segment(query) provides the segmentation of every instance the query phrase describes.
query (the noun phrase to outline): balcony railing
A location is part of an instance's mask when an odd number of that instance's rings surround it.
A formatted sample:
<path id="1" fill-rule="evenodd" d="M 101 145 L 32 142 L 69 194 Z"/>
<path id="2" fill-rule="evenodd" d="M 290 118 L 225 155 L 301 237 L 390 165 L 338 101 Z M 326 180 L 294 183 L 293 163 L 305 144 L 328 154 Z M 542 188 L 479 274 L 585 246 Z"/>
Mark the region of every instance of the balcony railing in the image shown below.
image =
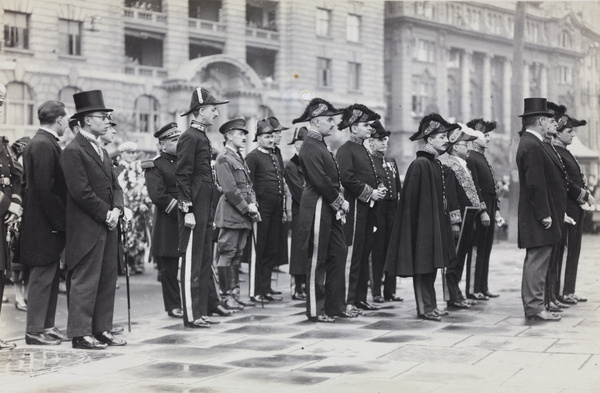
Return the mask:
<path id="1" fill-rule="evenodd" d="M 157 23 L 162 25 L 166 25 L 167 21 L 167 16 L 165 13 L 142 10 L 135 8 L 124 8 L 124 17 L 130 19 L 144 23 Z"/>
<path id="2" fill-rule="evenodd" d="M 190 18 L 188 21 L 189 27 L 199 32 L 207 33 L 211 34 L 222 35 L 226 32 L 226 27 L 224 23 L 200 19 Z"/>
<path id="3" fill-rule="evenodd" d="M 257 28 L 246 27 L 246 36 L 259 40 L 264 40 L 274 42 L 278 42 L 280 38 L 280 34 L 276 31 L 268 30 Z"/>
<path id="4" fill-rule="evenodd" d="M 125 66 L 125 74 L 137 76 L 141 77 L 162 78 L 167 78 L 167 71 L 163 68 L 147 66 L 139 65 L 129 64 Z"/>

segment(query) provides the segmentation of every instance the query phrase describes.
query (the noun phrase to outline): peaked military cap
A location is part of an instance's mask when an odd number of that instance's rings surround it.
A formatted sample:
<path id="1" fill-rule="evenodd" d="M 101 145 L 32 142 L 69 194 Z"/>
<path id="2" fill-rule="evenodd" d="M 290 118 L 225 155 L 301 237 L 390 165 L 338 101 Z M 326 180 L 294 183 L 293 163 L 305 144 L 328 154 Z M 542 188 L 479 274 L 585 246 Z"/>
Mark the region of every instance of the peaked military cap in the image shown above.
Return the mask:
<path id="1" fill-rule="evenodd" d="M 418 131 L 412 135 L 409 139 L 413 141 L 432 135 L 451 131 L 455 129 L 460 127 L 460 125 L 456 123 L 449 123 L 438 114 L 436 113 L 431 113 L 423 118 L 420 123 Z"/>
<path id="2" fill-rule="evenodd" d="M 292 140 L 288 145 L 293 145 L 297 141 L 302 141 L 304 140 L 307 133 L 308 133 L 308 129 L 305 127 L 299 127 L 301 128 L 297 128 L 294 130 L 294 134 Z"/>
<path id="3" fill-rule="evenodd" d="M 380 119 L 380 115 L 371 110 L 364 105 L 360 104 L 354 104 L 344 109 L 342 116 L 342 120 L 338 126 L 338 130 L 342 130 L 351 126 L 358 123 L 375 121 Z"/>
<path id="4" fill-rule="evenodd" d="M 304 113 L 300 117 L 293 120 L 291 124 L 295 124 L 301 122 L 306 122 L 312 119 L 317 117 L 328 116 L 334 116 L 342 113 L 344 109 L 339 109 L 335 108 L 332 104 L 325 100 L 320 98 L 313 98 L 309 103 L 305 109 Z"/>
<path id="5" fill-rule="evenodd" d="M 162 127 L 162 128 L 154 133 L 154 137 L 160 139 L 158 140 L 163 140 L 171 138 L 180 136 L 181 132 L 178 128 L 178 124 L 174 122 L 170 122 Z"/>
<path id="6" fill-rule="evenodd" d="M 390 131 L 386 130 L 379 120 L 375 120 L 371 125 L 374 130 L 373 135 L 372 133 L 371 138 L 379 139 L 383 139 L 385 137 L 389 137 L 391 133 Z"/>
<path id="7" fill-rule="evenodd" d="M 219 132 L 224 135 L 229 132 L 233 130 L 239 130 L 244 132 L 244 134 L 249 134 L 248 130 L 245 129 L 246 123 L 245 119 L 241 118 L 237 118 L 230 120 L 221 125 L 220 129 L 219 127 Z"/>
<path id="8" fill-rule="evenodd" d="M 192 94 L 190 106 L 188 110 L 180 115 L 181 117 L 188 115 L 202 106 L 207 105 L 220 105 L 225 104 L 230 102 L 228 100 L 220 101 L 215 98 L 208 90 L 198 87 L 200 88 L 195 89 Z"/>

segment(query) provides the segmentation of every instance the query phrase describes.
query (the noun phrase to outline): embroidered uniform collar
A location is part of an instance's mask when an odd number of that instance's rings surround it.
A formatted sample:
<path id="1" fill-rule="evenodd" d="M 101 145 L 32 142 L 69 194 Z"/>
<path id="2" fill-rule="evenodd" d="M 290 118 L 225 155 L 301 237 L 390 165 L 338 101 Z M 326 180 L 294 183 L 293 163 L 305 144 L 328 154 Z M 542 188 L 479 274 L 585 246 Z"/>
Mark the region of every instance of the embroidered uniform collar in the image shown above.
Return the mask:
<path id="1" fill-rule="evenodd" d="M 319 132 L 311 129 L 308 129 L 308 131 L 307 136 L 320 141 L 323 141 L 324 139 L 323 135 Z"/>
<path id="2" fill-rule="evenodd" d="M 384 157 L 384 153 L 379 151 L 374 150 L 370 152 L 373 157 L 375 157 L 383 159 Z"/>
<path id="3" fill-rule="evenodd" d="M 474 143 L 470 151 L 473 151 L 481 154 L 484 155 L 486 149 L 479 146 L 476 146 Z"/>
<path id="4" fill-rule="evenodd" d="M 265 148 L 259 146 L 258 148 L 257 146 L 257 150 L 263 153 L 267 154 L 271 154 L 273 150 Z"/>
<path id="5" fill-rule="evenodd" d="M 434 149 L 431 145 L 427 144 L 427 146 L 426 144 L 422 150 L 432 155 L 436 158 L 440 155 L 440 153 Z"/>
<path id="6" fill-rule="evenodd" d="M 460 157 L 453 155 L 449 155 L 449 160 L 453 160 L 460 164 L 465 170 L 468 170 L 466 160 L 465 160 Z"/>
<path id="7" fill-rule="evenodd" d="M 359 144 L 359 145 L 363 145 L 364 140 L 363 139 L 358 137 L 358 136 L 351 134 L 353 135 L 350 135 L 349 141 L 352 142 Z"/>
<path id="8" fill-rule="evenodd" d="M 565 148 L 566 149 L 567 147 L 568 146 L 561 141 L 557 139 L 554 139 L 552 143 L 556 146 L 559 147 Z"/>
<path id="9" fill-rule="evenodd" d="M 199 122 L 193 119 L 190 126 L 201 131 L 205 131 L 207 127 L 207 125 Z"/>

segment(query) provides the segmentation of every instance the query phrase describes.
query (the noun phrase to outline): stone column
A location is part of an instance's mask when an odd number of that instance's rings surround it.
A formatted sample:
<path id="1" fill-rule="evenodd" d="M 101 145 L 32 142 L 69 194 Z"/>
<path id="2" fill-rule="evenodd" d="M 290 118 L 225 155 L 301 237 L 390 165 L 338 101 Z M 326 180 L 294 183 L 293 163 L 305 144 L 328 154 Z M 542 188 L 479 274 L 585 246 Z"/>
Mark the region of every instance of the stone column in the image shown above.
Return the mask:
<path id="1" fill-rule="evenodd" d="M 523 98 L 527 98 L 531 96 L 530 91 L 530 64 L 528 61 L 524 61 L 523 68 Z"/>
<path id="2" fill-rule="evenodd" d="M 230 56 L 237 59 L 242 59 L 245 63 L 246 55 L 246 3 L 236 0 L 223 0 L 221 12 L 222 21 L 226 26 L 226 39 L 223 54 Z"/>
<path id="3" fill-rule="evenodd" d="M 448 67 L 447 67 L 450 49 L 445 44 L 445 37 L 441 33 L 438 41 L 440 44 L 438 47 L 438 55 L 436 71 L 437 103 L 439 113 L 448 114 L 449 110 L 448 105 Z"/>
<path id="4" fill-rule="evenodd" d="M 511 126 L 511 76 L 512 72 L 511 63 L 510 59 L 506 58 L 503 65 L 503 83 L 502 92 L 503 112 L 502 116 L 503 128 L 508 135 L 513 130 L 510 130 Z"/>
<path id="5" fill-rule="evenodd" d="M 189 44 L 188 21 L 188 0 L 170 0 L 163 3 L 164 11 L 167 15 L 168 34 L 166 34 L 163 43 L 163 67 L 170 72 L 169 78 L 176 78 L 178 75 L 173 75 L 178 69 L 181 64 L 189 61 Z"/>
<path id="6" fill-rule="evenodd" d="M 547 68 L 544 64 L 540 64 L 540 93 L 541 97 L 548 97 L 548 77 Z"/>
<path id="7" fill-rule="evenodd" d="M 465 50 L 461 56 L 461 72 L 462 70 L 461 79 L 461 115 L 463 120 L 466 121 L 471 118 L 471 110 L 470 87 L 470 72 L 473 52 L 469 50 Z"/>
<path id="8" fill-rule="evenodd" d="M 483 118 L 489 120 L 492 116 L 492 100 L 491 71 L 491 55 L 487 53 L 484 53 L 483 61 L 482 100 L 483 100 L 482 105 Z"/>

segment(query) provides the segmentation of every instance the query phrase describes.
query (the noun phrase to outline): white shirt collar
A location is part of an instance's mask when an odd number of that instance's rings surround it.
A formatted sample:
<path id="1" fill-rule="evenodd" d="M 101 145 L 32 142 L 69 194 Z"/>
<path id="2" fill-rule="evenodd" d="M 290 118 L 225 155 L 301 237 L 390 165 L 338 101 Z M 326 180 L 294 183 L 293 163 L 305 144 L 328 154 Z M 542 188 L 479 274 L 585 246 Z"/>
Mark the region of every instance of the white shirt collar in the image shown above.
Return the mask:
<path id="1" fill-rule="evenodd" d="M 540 141 L 543 141 L 543 138 L 541 134 L 536 131 L 528 129 L 526 129 L 525 132 L 528 132 L 532 134 L 537 137 Z"/>
<path id="2" fill-rule="evenodd" d="M 57 139 L 59 139 L 59 137 L 57 133 L 53 130 L 48 128 L 42 127 L 39 128 L 49 133 L 55 137 Z"/>

